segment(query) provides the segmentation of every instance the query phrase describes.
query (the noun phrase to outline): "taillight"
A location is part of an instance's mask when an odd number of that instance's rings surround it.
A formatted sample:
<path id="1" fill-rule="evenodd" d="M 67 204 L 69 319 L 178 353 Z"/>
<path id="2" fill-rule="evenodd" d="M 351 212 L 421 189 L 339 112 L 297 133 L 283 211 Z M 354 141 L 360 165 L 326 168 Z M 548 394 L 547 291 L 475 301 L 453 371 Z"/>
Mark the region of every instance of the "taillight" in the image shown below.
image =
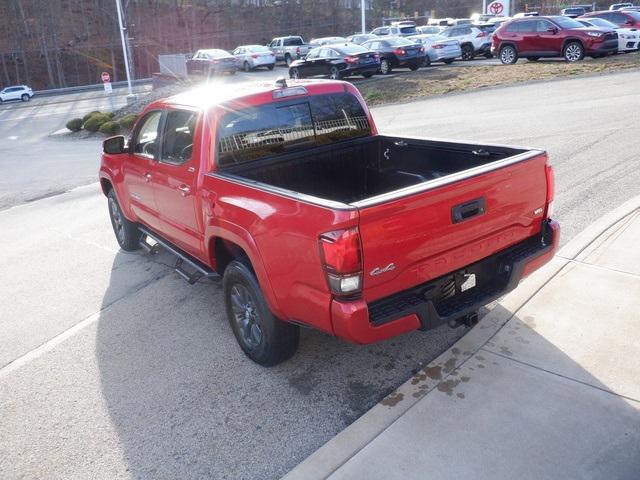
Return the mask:
<path id="1" fill-rule="evenodd" d="M 332 293 L 339 296 L 349 296 L 359 293 L 362 287 L 362 262 L 359 233 L 357 228 L 338 230 L 325 233 L 319 236 L 320 254 L 329 287 Z"/>
<path id="2" fill-rule="evenodd" d="M 546 181 L 547 192 L 546 197 L 546 209 L 545 218 L 550 218 L 553 214 L 553 207 L 555 184 L 555 178 L 554 171 L 552 165 L 545 165 Z"/>
<path id="3" fill-rule="evenodd" d="M 258 54 L 254 54 L 256 53 L 252 54 L 251 56 L 253 59 L 257 59 L 258 58 Z"/>
<path id="4" fill-rule="evenodd" d="M 358 63 L 359 61 L 359 57 L 351 56 L 347 56 L 349 57 L 345 57 L 344 60 L 347 63 Z"/>
<path id="5" fill-rule="evenodd" d="M 300 54 L 301 50 L 300 51 L 300 47 L 297 47 L 296 49 L 296 53 L 299 54 Z"/>
<path id="6" fill-rule="evenodd" d="M 394 51 L 394 53 L 397 55 L 405 55 L 406 53 L 407 52 L 403 49 L 399 48 Z"/>
<path id="7" fill-rule="evenodd" d="M 444 47 L 444 45 L 438 44 L 432 44 L 432 48 L 437 49 L 445 48 Z"/>
<path id="8" fill-rule="evenodd" d="M 480 38 L 488 36 L 486 32 L 481 32 L 477 34 L 476 38 Z"/>

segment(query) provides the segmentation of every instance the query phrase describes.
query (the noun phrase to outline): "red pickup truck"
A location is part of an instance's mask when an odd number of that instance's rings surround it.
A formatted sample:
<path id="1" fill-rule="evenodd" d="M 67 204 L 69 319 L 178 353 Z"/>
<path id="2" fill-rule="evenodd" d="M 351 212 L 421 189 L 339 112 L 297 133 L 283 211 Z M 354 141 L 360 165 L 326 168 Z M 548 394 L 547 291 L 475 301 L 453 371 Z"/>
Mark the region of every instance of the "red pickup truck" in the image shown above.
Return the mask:
<path id="1" fill-rule="evenodd" d="M 297 348 L 300 326 L 311 327 L 358 344 L 368 344 L 414 330 L 426 330 L 469 317 L 479 308 L 516 287 L 520 280 L 552 258 L 559 239 L 559 225 L 551 219 L 554 176 L 544 151 L 495 145 L 482 145 L 378 134 L 372 117 L 356 87 L 346 82 L 302 80 L 288 83 L 282 80 L 275 83 L 199 89 L 148 105 L 126 140 L 122 135 L 105 140 L 99 176 L 118 242 L 124 250 L 167 248 L 177 256 L 176 271 L 193 284 L 198 278 L 222 276 L 226 313 L 241 348 L 254 362 L 272 366 L 292 356 Z"/>

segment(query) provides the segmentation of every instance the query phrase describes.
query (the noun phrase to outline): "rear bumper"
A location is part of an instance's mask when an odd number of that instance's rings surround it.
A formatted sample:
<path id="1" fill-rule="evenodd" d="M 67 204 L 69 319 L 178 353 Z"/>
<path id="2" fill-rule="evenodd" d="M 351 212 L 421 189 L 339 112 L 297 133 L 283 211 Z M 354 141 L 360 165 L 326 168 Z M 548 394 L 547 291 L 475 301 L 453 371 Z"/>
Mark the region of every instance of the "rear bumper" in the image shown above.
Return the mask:
<path id="1" fill-rule="evenodd" d="M 428 330 L 464 316 L 493 301 L 515 288 L 521 280 L 551 260 L 558 246 L 560 234 L 559 224 L 554 221 L 546 221 L 540 234 L 493 255 L 463 269 L 427 283 L 368 304 L 363 300 L 344 302 L 332 300 L 331 313 L 334 331 L 337 336 L 354 343 L 365 344 L 376 342 L 418 329 Z M 457 278 L 460 274 L 477 273 L 488 279 L 463 292 L 459 291 Z M 445 298 L 427 299 L 434 290 L 440 289 L 447 284 L 454 285 L 456 293 Z"/>

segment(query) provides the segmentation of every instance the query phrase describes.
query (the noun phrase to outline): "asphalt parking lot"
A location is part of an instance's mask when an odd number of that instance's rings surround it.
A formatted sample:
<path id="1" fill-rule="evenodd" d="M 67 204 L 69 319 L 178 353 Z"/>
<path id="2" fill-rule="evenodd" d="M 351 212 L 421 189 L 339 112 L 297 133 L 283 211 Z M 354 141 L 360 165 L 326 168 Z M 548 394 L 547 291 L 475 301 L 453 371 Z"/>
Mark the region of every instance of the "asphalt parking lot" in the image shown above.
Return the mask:
<path id="1" fill-rule="evenodd" d="M 219 284 L 202 282 L 190 287 L 172 272 L 168 254 L 155 257 L 119 252 L 109 224 L 105 201 L 95 183 L 66 193 L 0 211 L 4 255 L 0 263 L 0 397 L 0 478 L 278 478 L 449 346 L 464 330 L 444 327 L 428 333 L 416 332 L 378 345 L 363 347 L 350 345 L 313 331 L 304 331 L 299 352 L 290 362 L 268 370 L 252 364 L 239 350 L 221 310 Z M 592 221 L 639 192 L 640 176 L 636 163 L 639 140 L 635 134 L 638 99 L 636 72 L 482 91 L 375 109 L 373 113 L 381 131 L 547 147 L 557 172 L 556 212 L 566 241 Z M 42 162 L 41 156 L 56 155 L 53 168 L 66 168 L 67 156 L 86 162 L 87 177 L 98 168 L 98 141 L 87 142 L 79 156 L 77 144 L 51 140 L 49 151 L 32 153 L 23 145 L 20 161 Z M 47 116 L 45 107 L 32 121 L 62 121 L 63 113 Z M 607 97 L 594 100 L 590 92 L 609 91 Z M 27 130 L 31 121 L 25 120 L 17 130 Z"/>

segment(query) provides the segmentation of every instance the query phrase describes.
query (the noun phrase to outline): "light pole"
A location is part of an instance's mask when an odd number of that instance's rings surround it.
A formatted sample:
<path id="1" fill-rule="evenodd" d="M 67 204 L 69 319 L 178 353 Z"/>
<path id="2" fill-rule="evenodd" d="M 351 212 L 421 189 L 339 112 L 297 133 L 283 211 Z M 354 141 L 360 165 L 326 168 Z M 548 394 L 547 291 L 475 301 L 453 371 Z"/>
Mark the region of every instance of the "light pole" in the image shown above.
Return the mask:
<path id="1" fill-rule="evenodd" d="M 366 6 L 365 1 L 367 0 L 361 0 L 361 26 L 362 34 L 366 34 L 366 29 L 365 12 L 365 8 Z"/>
<path id="2" fill-rule="evenodd" d="M 482 12 L 480 13 L 485 14 L 487 13 L 486 9 L 487 11 L 487 0 L 483 0 Z"/>
<path id="3" fill-rule="evenodd" d="M 136 97 L 133 93 L 131 80 L 130 76 L 130 72 L 128 51 L 125 39 L 125 28 L 123 23 L 122 12 L 121 0 L 115 0 L 116 2 L 117 13 L 119 26 L 122 45 L 125 68 L 128 86 L 128 90 L 127 103 L 131 103 L 135 101 Z"/>

